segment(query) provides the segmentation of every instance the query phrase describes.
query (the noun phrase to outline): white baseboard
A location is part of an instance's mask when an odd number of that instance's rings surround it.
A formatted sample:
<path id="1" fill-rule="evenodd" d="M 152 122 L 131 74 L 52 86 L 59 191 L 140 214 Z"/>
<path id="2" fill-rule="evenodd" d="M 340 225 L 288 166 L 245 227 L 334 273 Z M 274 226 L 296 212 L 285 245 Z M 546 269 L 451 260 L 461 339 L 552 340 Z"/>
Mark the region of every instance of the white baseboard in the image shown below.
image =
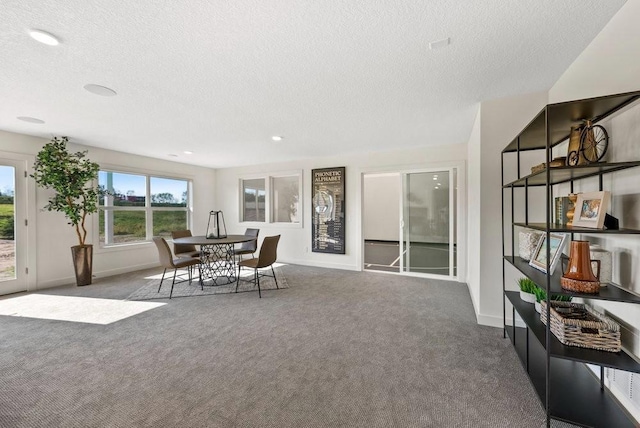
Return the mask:
<path id="1" fill-rule="evenodd" d="M 119 268 L 93 272 L 93 278 L 103 278 L 120 274 L 141 270 L 157 267 L 160 265 L 157 261 L 152 263 L 149 263 Z M 74 284 L 76 280 L 74 276 L 70 276 L 46 281 L 39 282 L 36 286 L 34 291 L 60 286 Z"/>
<path id="2" fill-rule="evenodd" d="M 336 269 L 354 271 L 360 271 L 363 269 L 358 269 L 356 266 L 352 265 L 333 263 L 319 262 L 315 261 L 303 260 L 288 259 L 288 260 L 279 259 L 278 262 L 285 264 L 293 264 L 297 265 L 315 267 Z"/>
<path id="3" fill-rule="evenodd" d="M 159 262 L 152 262 L 150 263 L 140 264 L 138 265 L 112 269 L 100 271 L 101 272 L 94 272 L 94 277 L 98 278 L 102 278 L 135 271 L 153 268 L 156 267 L 160 267 Z"/>
<path id="4" fill-rule="evenodd" d="M 503 326 L 503 319 L 504 318 L 491 315 L 485 315 L 476 313 L 476 317 L 478 324 L 488 326 L 502 328 Z M 512 320 L 507 320 L 510 321 Z"/>

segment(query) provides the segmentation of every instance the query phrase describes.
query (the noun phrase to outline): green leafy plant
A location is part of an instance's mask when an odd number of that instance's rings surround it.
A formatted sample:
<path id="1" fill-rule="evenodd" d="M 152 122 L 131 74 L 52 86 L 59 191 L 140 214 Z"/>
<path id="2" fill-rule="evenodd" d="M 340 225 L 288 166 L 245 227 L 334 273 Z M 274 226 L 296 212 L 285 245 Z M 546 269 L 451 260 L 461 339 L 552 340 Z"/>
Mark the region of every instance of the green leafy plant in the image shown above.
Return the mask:
<path id="1" fill-rule="evenodd" d="M 536 286 L 536 287 L 533 292 L 536 297 L 536 302 L 540 303 L 541 301 L 546 299 L 546 291 L 541 288 Z"/>
<path id="2" fill-rule="evenodd" d="M 98 196 L 110 193 L 94 184 L 98 176 L 99 165 L 86 158 L 87 151 L 72 153 L 67 150 L 68 136 L 59 138 L 55 137 L 43 147 L 36 157 L 34 172 L 31 176 L 40 187 L 54 190 L 55 194 L 49 198 L 48 204 L 43 208 L 49 211 L 56 211 L 64 213 L 70 224 L 74 227 L 78 237 L 79 245 L 85 245 L 87 233 L 85 222 L 87 215 L 98 211 Z"/>
<path id="3" fill-rule="evenodd" d="M 539 304 L 542 300 L 546 300 L 546 292 L 545 290 L 541 288 L 536 286 L 536 287 L 533 293 L 536 297 L 536 300 Z M 549 300 L 556 301 L 566 301 L 568 302 L 572 300 L 572 296 L 565 295 L 559 294 L 551 294 L 551 299 Z"/>
<path id="4" fill-rule="evenodd" d="M 529 293 L 533 294 L 535 289 L 538 288 L 536 284 L 530 279 L 526 277 L 521 277 L 517 282 L 519 287 L 522 292 Z"/>

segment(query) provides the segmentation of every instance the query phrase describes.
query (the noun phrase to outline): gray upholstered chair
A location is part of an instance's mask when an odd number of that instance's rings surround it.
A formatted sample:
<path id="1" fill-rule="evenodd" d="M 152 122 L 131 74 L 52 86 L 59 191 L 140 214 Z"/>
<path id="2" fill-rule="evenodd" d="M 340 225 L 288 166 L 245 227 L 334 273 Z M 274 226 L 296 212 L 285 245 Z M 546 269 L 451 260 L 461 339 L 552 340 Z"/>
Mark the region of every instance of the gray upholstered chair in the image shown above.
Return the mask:
<path id="1" fill-rule="evenodd" d="M 195 245 L 187 244 L 177 244 L 173 244 L 174 249 L 174 253 L 176 257 L 181 258 L 185 258 L 198 257 L 201 253 L 196 249 Z M 192 236 L 191 230 L 180 230 L 171 232 L 172 239 L 188 237 Z"/>
<path id="2" fill-rule="evenodd" d="M 239 262 L 239 267 L 236 288 L 237 293 L 240 279 L 240 274 L 242 267 L 254 269 L 254 275 L 252 280 L 247 280 L 248 282 L 252 282 L 257 285 L 260 299 L 261 298 L 260 281 L 260 277 L 265 276 L 273 277 L 277 288 L 279 289 L 273 266 L 277 259 L 277 246 L 280 238 L 280 235 L 265 237 L 259 252 L 258 258 L 249 259 Z M 272 275 L 260 272 L 259 269 L 269 267 L 271 267 Z"/>
<path id="3" fill-rule="evenodd" d="M 257 241 L 259 233 L 259 229 L 247 228 L 244 234 L 246 236 L 250 236 L 255 238 L 254 240 L 242 243 L 241 246 L 234 250 L 234 255 L 239 257 L 240 262 L 242 259 L 242 255 L 246 255 L 250 254 L 253 259 L 254 254 L 257 249 Z"/>
<path id="4" fill-rule="evenodd" d="M 178 268 L 187 268 L 188 274 L 188 280 L 190 284 L 192 281 L 192 274 L 191 267 L 199 264 L 200 262 L 199 258 L 195 257 L 187 258 L 176 258 L 174 259 L 169 246 L 165 239 L 161 237 L 154 237 L 153 241 L 157 248 L 159 255 L 160 264 L 164 269 L 159 288 L 157 289 L 159 294 L 167 269 L 174 269 L 174 271 L 170 294 L 169 298 L 171 299 L 174 286 L 176 282 L 176 276 Z M 201 289 L 203 284 L 201 280 Z"/>

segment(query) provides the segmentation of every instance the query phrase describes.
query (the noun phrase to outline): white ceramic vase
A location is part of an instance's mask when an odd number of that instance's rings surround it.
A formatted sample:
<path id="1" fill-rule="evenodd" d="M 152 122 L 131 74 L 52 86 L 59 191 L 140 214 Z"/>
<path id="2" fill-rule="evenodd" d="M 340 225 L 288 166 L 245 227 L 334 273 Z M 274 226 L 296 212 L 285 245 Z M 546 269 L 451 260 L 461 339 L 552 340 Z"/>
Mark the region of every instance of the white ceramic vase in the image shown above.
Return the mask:
<path id="1" fill-rule="evenodd" d="M 536 301 L 534 305 L 535 305 L 535 309 L 537 313 L 541 313 L 541 303 Z"/>
<path id="2" fill-rule="evenodd" d="M 600 287 L 605 286 L 612 281 L 612 253 L 602 248 L 600 245 L 592 244 L 590 247 L 590 258 L 593 260 L 600 260 L 600 277 L 599 275 Z M 594 268 L 594 273 L 596 270 Z"/>

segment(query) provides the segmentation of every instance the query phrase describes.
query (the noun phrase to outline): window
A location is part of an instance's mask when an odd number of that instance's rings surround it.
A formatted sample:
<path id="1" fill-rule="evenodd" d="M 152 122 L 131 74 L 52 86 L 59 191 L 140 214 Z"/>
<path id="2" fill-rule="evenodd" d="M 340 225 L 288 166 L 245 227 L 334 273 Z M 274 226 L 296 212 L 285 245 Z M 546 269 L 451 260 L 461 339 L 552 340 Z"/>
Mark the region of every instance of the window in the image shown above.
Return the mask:
<path id="1" fill-rule="evenodd" d="M 300 200 L 300 175 L 291 175 L 293 176 L 272 177 L 271 182 L 271 221 L 281 223 L 300 223 L 300 212 L 299 208 Z"/>
<path id="2" fill-rule="evenodd" d="M 103 198 L 99 201 L 99 243 L 104 246 L 140 242 L 150 240 L 152 236 L 159 236 L 170 237 L 171 231 L 188 229 L 188 206 L 187 208 L 189 182 L 185 180 L 154 177 L 144 175 L 106 171 L 100 171 L 98 179 L 100 185 L 114 194 Z"/>
<path id="3" fill-rule="evenodd" d="M 302 209 L 301 205 L 302 197 L 302 171 L 291 172 L 271 175 L 266 177 L 240 179 L 241 198 L 240 217 L 240 222 L 256 222 L 285 223 L 301 225 L 302 221 Z"/>
<path id="4" fill-rule="evenodd" d="M 265 194 L 266 196 L 265 181 L 264 177 L 263 178 L 255 179 L 242 180 L 242 191 L 243 195 L 242 206 L 242 221 L 246 222 L 250 221 L 259 222 L 265 222 Z"/>

